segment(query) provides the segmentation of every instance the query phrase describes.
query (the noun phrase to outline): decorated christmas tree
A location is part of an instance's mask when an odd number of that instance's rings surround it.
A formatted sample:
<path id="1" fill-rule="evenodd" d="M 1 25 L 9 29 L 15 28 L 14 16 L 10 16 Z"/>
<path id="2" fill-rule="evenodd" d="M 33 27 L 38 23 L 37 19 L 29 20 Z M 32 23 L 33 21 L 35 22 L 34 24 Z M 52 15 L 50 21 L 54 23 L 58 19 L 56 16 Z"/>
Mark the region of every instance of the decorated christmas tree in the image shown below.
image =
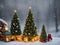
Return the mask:
<path id="1" fill-rule="evenodd" d="M 40 37 L 40 42 L 46 42 L 48 38 L 47 39 L 47 34 L 45 28 L 45 26 L 43 24 L 42 31 Z"/>
<path id="2" fill-rule="evenodd" d="M 14 15 L 11 22 L 11 34 L 14 35 L 21 35 L 21 32 L 19 20 L 16 10 L 14 10 Z"/>
<path id="3" fill-rule="evenodd" d="M 38 35 L 37 33 L 37 29 L 35 25 L 33 15 L 31 11 L 31 7 L 29 7 L 29 12 L 27 17 L 26 22 L 23 33 L 23 36 L 25 36 L 31 39 L 32 38 Z"/>

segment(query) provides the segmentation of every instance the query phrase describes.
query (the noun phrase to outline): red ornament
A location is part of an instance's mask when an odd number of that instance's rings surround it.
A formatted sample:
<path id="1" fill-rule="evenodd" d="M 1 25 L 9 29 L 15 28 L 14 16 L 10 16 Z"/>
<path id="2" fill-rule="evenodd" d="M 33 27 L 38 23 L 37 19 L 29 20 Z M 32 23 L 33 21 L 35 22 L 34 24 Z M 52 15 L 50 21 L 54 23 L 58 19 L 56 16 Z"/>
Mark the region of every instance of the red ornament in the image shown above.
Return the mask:
<path id="1" fill-rule="evenodd" d="M 51 34 L 48 34 L 48 41 L 52 40 L 52 38 Z"/>

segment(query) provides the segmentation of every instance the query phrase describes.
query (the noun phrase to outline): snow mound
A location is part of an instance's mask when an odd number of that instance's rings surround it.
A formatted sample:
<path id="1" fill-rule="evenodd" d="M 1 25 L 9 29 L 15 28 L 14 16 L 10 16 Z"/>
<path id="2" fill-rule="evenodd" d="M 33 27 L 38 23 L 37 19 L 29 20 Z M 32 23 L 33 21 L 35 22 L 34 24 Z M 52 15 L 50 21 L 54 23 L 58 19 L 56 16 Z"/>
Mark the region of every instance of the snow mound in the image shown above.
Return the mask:
<path id="1" fill-rule="evenodd" d="M 0 18 L 0 21 L 6 24 L 7 25 L 8 25 L 6 21 Z"/>

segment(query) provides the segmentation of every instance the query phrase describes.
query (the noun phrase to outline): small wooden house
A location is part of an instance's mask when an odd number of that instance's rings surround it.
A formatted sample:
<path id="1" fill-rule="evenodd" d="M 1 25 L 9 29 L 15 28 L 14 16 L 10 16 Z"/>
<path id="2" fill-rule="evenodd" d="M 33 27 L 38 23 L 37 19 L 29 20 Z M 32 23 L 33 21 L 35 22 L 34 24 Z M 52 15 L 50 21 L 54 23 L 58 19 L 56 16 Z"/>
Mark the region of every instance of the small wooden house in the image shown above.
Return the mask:
<path id="1" fill-rule="evenodd" d="M 0 33 L 3 32 L 4 32 L 9 29 L 8 28 L 6 21 L 5 21 L 2 19 L 0 19 Z"/>
<path id="2" fill-rule="evenodd" d="M 7 41 L 5 42 L 14 41 L 22 41 L 22 36 L 20 35 L 11 35 L 9 31 L 8 32 L 8 27 L 6 21 L 5 21 L 1 19 L 0 20 L 0 41 Z"/>
<path id="3" fill-rule="evenodd" d="M 6 38 L 10 37 L 10 33 L 6 30 L 8 30 L 8 27 L 6 21 L 5 21 L 2 19 L 0 19 L 0 41 L 6 41 Z"/>

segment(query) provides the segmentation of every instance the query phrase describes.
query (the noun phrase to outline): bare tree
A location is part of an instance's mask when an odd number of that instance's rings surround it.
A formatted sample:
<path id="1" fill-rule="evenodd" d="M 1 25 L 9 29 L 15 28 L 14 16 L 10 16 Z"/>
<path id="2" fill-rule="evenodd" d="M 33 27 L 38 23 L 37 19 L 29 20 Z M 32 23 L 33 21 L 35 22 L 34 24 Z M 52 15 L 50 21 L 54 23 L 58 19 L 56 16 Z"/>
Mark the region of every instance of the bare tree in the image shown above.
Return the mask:
<path id="1" fill-rule="evenodd" d="M 5 4 L 5 1 L 2 1 L 0 0 L 0 18 L 4 18 L 3 15 L 2 15 Z"/>
<path id="2" fill-rule="evenodd" d="M 56 32 L 60 31 L 58 29 L 58 25 L 57 14 L 57 10 L 56 1 L 58 0 L 54 0 L 54 16 L 55 20 Z"/>

